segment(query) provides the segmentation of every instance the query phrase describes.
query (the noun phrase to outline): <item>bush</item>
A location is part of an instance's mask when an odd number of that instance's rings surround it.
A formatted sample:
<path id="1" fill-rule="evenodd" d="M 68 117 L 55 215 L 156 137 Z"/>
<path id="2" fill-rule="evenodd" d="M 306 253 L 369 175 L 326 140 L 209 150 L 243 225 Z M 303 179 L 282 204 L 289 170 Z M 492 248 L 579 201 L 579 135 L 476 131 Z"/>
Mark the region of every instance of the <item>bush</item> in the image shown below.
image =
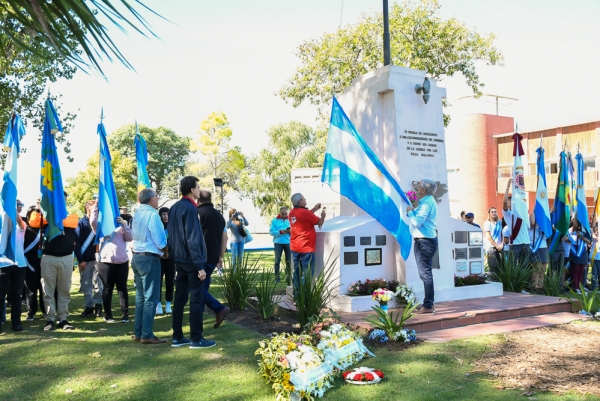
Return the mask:
<path id="1" fill-rule="evenodd" d="M 249 261 L 249 253 L 245 253 L 244 257 L 233 260 L 230 256 L 225 259 L 225 265 L 223 273 L 220 277 L 222 284 L 222 295 L 229 307 L 234 310 L 242 310 L 245 306 L 253 288 L 259 268 L 260 256 L 256 260 Z"/>
<path id="2" fill-rule="evenodd" d="M 502 257 L 500 260 L 497 271 L 494 276 L 498 281 L 502 282 L 504 291 L 513 292 L 520 292 L 528 286 L 532 273 L 532 268 L 528 259 L 522 260 L 517 260 L 512 252 L 510 251 Z"/>
<path id="3" fill-rule="evenodd" d="M 486 282 L 486 276 L 482 274 L 473 274 L 462 277 L 454 275 L 454 281 L 455 287 L 466 286 L 485 284 Z"/>
<path id="4" fill-rule="evenodd" d="M 402 331 L 405 322 L 415 315 L 412 312 L 416 309 L 417 305 L 412 303 L 408 303 L 402 312 L 403 313 L 397 312 L 395 316 L 393 312 L 388 313 L 378 306 L 371 307 L 377 313 L 377 317 L 366 317 L 364 320 L 372 325 L 375 329 L 379 329 L 384 331 L 388 337 L 394 339 L 398 337 L 398 332 Z"/>
<path id="5" fill-rule="evenodd" d="M 335 267 L 337 261 L 337 257 L 332 260 L 330 255 L 324 266 L 323 270 L 317 275 L 313 277 L 312 266 L 309 266 L 298 281 L 298 288 L 294 288 L 294 299 L 296 306 L 298 320 L 300 327 L 304 327 L 310 321 L 311 317 L 318 317 L 334 296 L 334 290 L 338 290 L 333 286 Z"/>
<path id="6" fill-rule="evenodd" d="M 589 293 L 585 290 L 583 283 L 580 283 L 580 288 L 581 294 L 576 293 L 573 289 L 569 288 L 569 294 L 565 296 L 567 300 L 576 310 L 586 312 L 586 314 L 592 315 L 600 310 L 600 299 L 599 288 L 596 288 L 593 292 Z"/>
<path id="7" fill-rule="evenodd" d="M 271 319 L 277 308 L 277 303 L 275 300 L 275 292 L 277 285 L 273 274 L 264 271 L 258 275 L 258 279 L 254 286 L 257 300 L 256 307 L 252 306 L 261 316 L 264 319 Z"/>
<path id="8" fill-rule="evenodd" d="M 560 264 L 554 268 L 552 262 L 550 261 L 547 269 L 544 275 L 544 293 L 549 296 L 560 296 L 562 292 L 564 284 L 563 282 L 564 278 L 565 269 L 564 264 Z"/>

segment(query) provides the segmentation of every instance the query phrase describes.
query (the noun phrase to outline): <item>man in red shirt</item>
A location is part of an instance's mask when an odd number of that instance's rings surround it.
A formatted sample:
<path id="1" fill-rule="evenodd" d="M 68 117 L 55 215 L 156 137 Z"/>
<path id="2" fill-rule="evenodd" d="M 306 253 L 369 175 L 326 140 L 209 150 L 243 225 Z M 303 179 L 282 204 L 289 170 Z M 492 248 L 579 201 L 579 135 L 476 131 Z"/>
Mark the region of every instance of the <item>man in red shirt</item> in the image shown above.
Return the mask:
<path id="1" fill-rule="evenodd" d="M 325 219 L 326 215 L 325 208 L 321 212 L 321 218 L 317 217 L 314 213 L 321 208 L 321 204 L 317 203 L 311 210 L 306 207 L 307 202 L 304 196 L 300 193 L 295 193 L 291 198 L 293 208 L 289 213 L 289 218 L 291 230 L 290 246 L 294 268 L 293 283 L 295 291 L 297 289 L 299 280 L 302 275 L 310 265 L 311 273 L 314 273 L 314 256 L 316 241 L 316 232 L 314 226 L 318 225 L 320 229 Z"/>

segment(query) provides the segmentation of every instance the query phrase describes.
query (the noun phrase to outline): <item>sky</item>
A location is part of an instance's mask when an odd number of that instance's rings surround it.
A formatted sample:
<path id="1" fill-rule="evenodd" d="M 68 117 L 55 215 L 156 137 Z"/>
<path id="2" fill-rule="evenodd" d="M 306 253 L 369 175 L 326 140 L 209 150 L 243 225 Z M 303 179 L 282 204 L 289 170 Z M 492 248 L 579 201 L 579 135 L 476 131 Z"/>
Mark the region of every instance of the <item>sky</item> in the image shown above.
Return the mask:
<path id="1" fill-rule="evenodd" d="M 85 168 L 86 161 L 98 147 L 97 126 L 101 108 L 104 107 L 106 129 L 109 134 L 121 126 L 135 122 L 152 127 L 165 126 L 182 135 L 196 137 L 201 121 L 214 111 L 222 111 L 228 116 L 233 133 L 232 144 L 241 147 L 245 154 L 256 153 L 268 145 L 267 130 L 273 125 L 295 119 L 315 126 L 316 109 L 308 104 L 295 109 L 275 94 L 292 75 L 299 61 L 293 53 L 302 42 L 356 21 L 361 13 L 381 10 L 382 0 L 232 0 L 225 2 L 202 0 L 145 0 L 145 4 L 169 20 L 163 20 L 148 13 L 144 14 L 159 38 L 146 38 L 131 31 L 126 36 L 111 28 L 117 45 L 135 68 L 132 72 L 119 63 L 103 62 L 106 79 L 97 74 L 78 71 L 72 80 L 63 80 L 49 85 L 50 92 L 63 95 L 62 109 L 78 114 L 70 139 L 76 162 L 68 163 L 61 151 L 61 169 L 65 180 Z M 520 99 L 516 101 L 500 100 L 499 114 L 516 117 L 521 131 L 600 120 L 597 97 L 600 92 L 600 82 L 595 73 L 600 63 L 600 46 L 596 43 L 600 35 L 600 2 L 595 0 L 530 0 L 525 2 L 518 0 L 441 0 L 441 18 L 456 18 L 482 34 L 495 33 L 496 45 L 504 54 L 504 66 L 490 66 L 480 63 L 477 70 L 485 86 L 484 93 Z M 30 126 L 22 146 L 29 150 L 20 159 L 19 182 L 19 195 L 26 205 L 33 204 L 39 191 L 39 150 L 38 133 Z M 495 114 L 495 101 L 491 98 L 471 99 L 472 93 L 460 75 L 442 80 L 452 107 L 446 111 L 458 122 L 463 114 L 482 112 Z M 447 131 L 455 130 L 458 123 L 451 123 Z"/>

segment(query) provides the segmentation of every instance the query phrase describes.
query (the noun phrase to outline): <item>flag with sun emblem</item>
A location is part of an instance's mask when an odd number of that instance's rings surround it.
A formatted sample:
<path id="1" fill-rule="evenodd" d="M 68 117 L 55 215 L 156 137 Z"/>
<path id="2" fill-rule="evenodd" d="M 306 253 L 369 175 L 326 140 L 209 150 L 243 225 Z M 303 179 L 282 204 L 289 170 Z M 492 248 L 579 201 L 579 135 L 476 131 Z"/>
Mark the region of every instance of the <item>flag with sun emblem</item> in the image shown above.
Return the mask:
<path id="1" fill-rule="evenodd" d="M 344 112 L 338 101 L 334 98 L 333 103 L 325 157 L 321 181 L 329 185 L 331 189 L 346 197 L 353 202 L 376 220 L 394 236 L 400 245 L 401 254 L 404 260 L 408 258 L 412 244 L 412 237 L 408 225 L 403 221 L 404 209 L 403 202 L 407 206 L 411 205 L 410 201 L 398 184 L 378 157 L 368 146 Z"/>
<path id="2" fill-rule="evenodd" d="M 57 113 L 49 97 L 45 104 L 46 111 L 43 130 L 41 164 L 41 207 L 48 224 L 45 234 L 46 241 L 50 241 L 55 237 L 63 232 L 63 221 L 67 216 L 63 185 L 62 180 L 54 134 L 58 132 L 62 132 L 62 127 Z"/>
<path id="3" fill-rule="evenodd" d="M 536 223 L 547 238 L 550 238 L 552 234 L 552 225 L 550 217 L 547 191 L 544 156 L 544 149 L 540 146 L 536 151 L 538 155 L 537 158 L 537 165 L 538 183 L 536 195 L 536 202 L 534 208 L 534 212 Z"/>

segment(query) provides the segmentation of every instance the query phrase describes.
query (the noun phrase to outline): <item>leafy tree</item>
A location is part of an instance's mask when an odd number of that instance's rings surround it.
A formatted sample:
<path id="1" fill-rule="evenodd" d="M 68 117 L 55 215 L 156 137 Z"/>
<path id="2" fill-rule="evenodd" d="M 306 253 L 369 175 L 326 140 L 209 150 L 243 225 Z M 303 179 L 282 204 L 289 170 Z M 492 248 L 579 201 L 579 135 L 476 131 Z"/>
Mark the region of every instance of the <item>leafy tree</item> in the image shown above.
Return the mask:
<path id="1" fill-rule="evenodd" d="M 462 74 L 475 95 L 480 95 L 483 84 L 480 80 L 476 70 L 476 62 L 483 61 L 490 65 L 501 64 L 503 59 L 501 52 L 494 46 L 495 35 L 483 36 L 454 18 L 443 20 L 437 14 L 440 7 L 438 0 L 423 0 L 419 2 L 407 1 L 402 5 L 392 4 L 389 16 L 391 43 L 391 64 L 427 71 L 430 77 L 440 80 L 458 73 Z M 352 82 L 356 77 L 383 66 L 383 31 L 382 14 L 377 12 L 368 15 L 364 13 L 357 23 L 348 25 L 333 33 L 327 33 L 320 38 L 308 40 L 301 44 L 296 53 L 300 60 L 300 65 L 288 82 L 278 93 L 285 101 L 291 101 L 296 108 L 305 100 L 319 107 L 319 113 L 323 114 L 333 95 L 340 92 Z"/>
<path id="2" fill-rule="evenodd" d="M 81 171 L 74 177 L 67 179 L 66 191 L 69 195 L 68 200 L 68 207 L 70 211 L 79 213 L 81 215 L 85 214 L 85 210 L 84 205 L 87 200 L 92 199 L 93 195 L 98 193 L 99 179 L 99 151 L 97 151 L 88 161 L 85 170 Z M 120 207 L 121 206 L 130 207 L 136 203 L 137 197 L 137 187 L 135 181 L 132 177 L 136 175 L 136 166 L 135 161 L 123 156 L 118 150 L 111 150 L 113 177 Z"/>
<path id="3" fill-rule="evenodd" d="M 319 153 L 320 146 L 319 139 L 313 129 L 300 122 L 293 121 L 273 126 L 268 130 L 269 146 L 265 149 L 261 150 L 259 154 L 249 159 L 246 170 L 242 174 L 239 183 L 242 196 L 250 198 L 263 216 L 273 216 L 278 213 L 280 207 L 290 204 L 291 190 L 291 172 L 292 168 L 312 167 L 316 164 L 322 164 L 323 153 Z"/>
<path id="4" fill-rule="evenodd" d="M 199 176 L 201 180 L 200 183 L 204 188 L 211 188 L 213 185 L 213 178 L 222 178 L 224 183 L 223 192 L 224 198 L 229 190 L 238 190 L 238 182 L 241 172 L 245 166 L 245 159 L 239 147 L 232 147 L 230 143 L 232 135 L 232 133 L 227 116 L 222 112 L 212 112 L 200 125 L 199 137 L 197 141 L 192 142 L 191 149 L 200 153 L 203 157 L 199 162 L 193 163 L 189 169 Z M 221 191 L 219 190 L 214 193 L 214 205 L 221 204 Z"/>
<path id="5" fill-rule="evenodd" d="M 138 125 L 140 132 L 146 141 L 148 154 L 148 175 L 159 197 L 172 196 L 169 187 L 165 187 L 165 180 L 170 174 L 175 175 L 183 173 L 186 162 L 190 153 L 190 138 L 180 136 L 170 129 L 164 127 L 152 128 L 142 125 Z M 135 125 L 129 124 L 118 129 L 108 137 L 110 151 L 118 151 L 126 158 L 135 163 L 136 159 L 134 141 Z M 136 170 L 134 170 L 130 181 L 132 188 L 137 189 L 137 181 Z"/>
<path id="6" fill-rule="evenodd" d="M 11 25 L 0 24 L 0 33 L 13 39 L 16 46 L 50 61 L 50 57 L 26 41 L 19 40 L 22 33 L 28 34 L 39 42 L 43 42 L 76 66 L 87 67 L 88 63 L 80 56 L 83 51 L 90 63 L 101 73 L 100 63 L 104 56 L 111 61 L 113 56 L 127 67 L 132 68 L 108 34 L 108 26 L 113 25 L 121 31 L 128 27 L 146 37 L 146 33 L 156 36 L 138 10 L 145 9 L 157 15 L 140 1 L 136 0 L 133 7 L 128 0 L 96 0 L 92 1 L 70 0 L 1 0 L 0 5 L 0 12 L 20 24 L 21 28 L 15 31 Z M 0 42 L 0 48 L 6 52 L 5 44 Z M 74 40 L 82 51 L 72 46 Z"/>
<path id="7" fill-rule="evenodd" d="M 66 59 L 58 54 L 53 48 L 48 46 L 41 38 L 30 36 L 24 25 L 12 18 L 6 10 L 6 4 L 5 0 L 0 0 L 0 17 L 2 21 L 0 25 L 0 128 L 0 141 L 4 136 L 4 128 L 7 124 L 14 111 L 18 112 L 25 122 L 30 122 L 40 130 L 40 141 L 45 112 L 44 107 L 45 95 L 44 91 L 48 82 L 56 82 L 58 78 L 71 79 L 77 68 L 66 63 Z M 63 126 L 64 132 L 56 136 L 57 143 L 63 143 L 65 152 L 69 155 L 70 151 L 70 144 L 66 136 L 70 131 L 75 115 L 71 113 L 60 113 Z M 66 35 L 65 40 L 71 50 L 76 51 L 77 44 L 70 35 Z M 35 50 L 32 52 L 24 51 L 19 44 L 24 44 Z M 60 96 L 51 96 L 59 112 L 61 107 L 56 102 Z M 0 164 L 4 164 L 3 157 Z M 73 159 L 68 155 L 69 161 Z"/>

